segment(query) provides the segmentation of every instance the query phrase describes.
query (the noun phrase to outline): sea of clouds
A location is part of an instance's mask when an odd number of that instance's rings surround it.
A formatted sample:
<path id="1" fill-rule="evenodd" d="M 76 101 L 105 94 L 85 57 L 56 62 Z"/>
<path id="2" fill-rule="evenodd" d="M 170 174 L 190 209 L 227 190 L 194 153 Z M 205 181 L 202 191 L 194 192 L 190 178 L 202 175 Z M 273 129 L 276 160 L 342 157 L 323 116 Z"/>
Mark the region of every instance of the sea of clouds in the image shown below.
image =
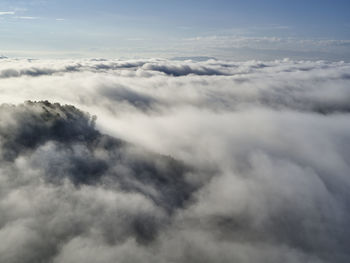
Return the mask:
<path id="1" fill-rule="evenodd" d="M 87 59 L 83 60 L 34 60 L 1 58 L 0 64 L 0 172 L 0 262 L 8 263 L 151 262 L 267 262 L 309 263 L 350 262 L 350 63 L 340 62 L 279 60 L 267 62 L 256 61 L 234 62 L 211 59 L 205 61 L 152 59 L 122 60 Z"/>

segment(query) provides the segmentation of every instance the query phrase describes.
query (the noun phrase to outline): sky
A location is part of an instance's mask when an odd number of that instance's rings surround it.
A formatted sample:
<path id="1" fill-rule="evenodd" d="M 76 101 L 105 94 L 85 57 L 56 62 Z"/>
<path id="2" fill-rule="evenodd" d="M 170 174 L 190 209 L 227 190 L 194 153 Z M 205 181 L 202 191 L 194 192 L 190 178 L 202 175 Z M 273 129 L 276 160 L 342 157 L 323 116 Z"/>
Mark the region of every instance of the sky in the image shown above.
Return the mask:
<path id="1" fill-rule="evenodd" d="M 201 1 L 187 0 L 170 1 L 166 0 L 132 0 L 128 1 L 110 0 L 46 0 L 10 1 L 0 1 L 0 54 L 13 57 L 105 57 L 112 58 L 167 57 L 165 58 L 203 56 L 241 60 L 258 59 L 267 60 L 287 57 L 301 59 L 350 60 L 350 2 L 345 0 L 311 0 L 307 1 L 261 0 L 236 1 L 218 0 L 205 0 Z"/>

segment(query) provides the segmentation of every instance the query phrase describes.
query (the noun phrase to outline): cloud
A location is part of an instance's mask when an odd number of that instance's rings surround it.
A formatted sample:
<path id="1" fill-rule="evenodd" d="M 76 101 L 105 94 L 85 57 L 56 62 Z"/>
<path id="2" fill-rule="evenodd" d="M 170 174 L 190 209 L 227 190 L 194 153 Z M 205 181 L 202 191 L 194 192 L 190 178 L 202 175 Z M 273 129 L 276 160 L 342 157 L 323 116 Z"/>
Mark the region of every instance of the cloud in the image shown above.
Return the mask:
<path id="1" fill-rule="evenodd" d="M 202 66 L 192 65 L 194 66 L 182 64 L 176 65 L 174 62 L 174 65 L 170 65 L 167 63 L 148 63 L 144 65 L 143 64 L 143 68 L 147 70 L 152 70 L 162 72 L 168 75 L 177 76 L 184 76 L 192 74 L 197 75 L 225 75 L 225 73 L 221 71 L 214 68 L 210 68 Z"/>
<path id="2" fill-rule="evenodd" d="M 62 244 L 79 235 L 94 231 L 108 244 L 115 245 L 132 237 L 139 243 L 145 245 L 155 239 L 159 229 L 168 223 L 168 218 L 175 209 L 183 207 L 195 188 L 185 181 L 185 174 L 190 172 L 189 168 L 174 159 L 147 152 L 135 146 L 99 133 L 94 127 L 94 119 L 72 106 L 63 106 L 46 102 L 27 102 L 18 106 L 3 104 L 0 109 L 0 114 L 3 120 L 0 126 L 2 175 L 2 188 L 1 195 L 4 199 L 1 205 L 2 217 L 0 236 L 11 235 L 10 243 L 0 247 L 0 260 L 11 262 L 22 256 L 27 262 L 52 260 Z M 75 221 L 71 226 L 69 216 L 64 212 L 73 208 L 75 198 L 79 204 L 71 218 Z M 16 239 L 24 239 L 16 245 L 19 250 L 15 256 L 7 246 L 15 245 Z M 19 211 L 5 209 L 13 205 L 19 205 Z M 39 227 L 45 220 L 54 220 L 43 228 Z M 21 210 L 26 204 L 35 206 L 36 208 Z M 95 216 L 89 213 L 98 213 L 100 222 L 95 221 Z M 50 211 L 54 206 L 56 210 L 53 215 Z M 94 209 L 90 202 L 97 202 Z M 33 248 L 37 248 L 33 252 L 29 252 Z M 26 189 L 21 189 L 24 183 Z M 55 235 L 52 231 L 57 231 Z"/>
<path id="3" fill-rule="evenodd" d="M 30 20 L 35 20 L 40 19 L 40 17 L 26 16 L 16 16 L 15 18 L 19 19 Z"/>
<path id="4" fill-rule="evenodd" d="M 146 59 L 130 60 L 87 59 L 83 60 L 28 60 L 4 59 L 0 66 L 0 103 L 0 110 L 0 238 L 7 241 L 0 245 L 1 262 L 150 262 L 335 262 L 344 263 L 349 261 L 350 179 L 350 152 L 349 63 L 341 62 L 280 60 L 236 62 L 211 59 L 189 59 L 183 60 Z"/>
<path id="5" fill-rule="evenodd" d="M 13 15 L 16 13 L 12 11 L 0 11 L 0 16 L 7 15 Z"/>
<path id="6" fill-rule="evenodd" d="M 258 59 L 263 60 L 282 59 L 285 57 L 290 57 L 297 60 L 307 59 L 316 60 L 330 60 L 335 61 L 344 60 L 349 61 L 349 53 L 347 47 L 349 39 L 322 39 L 306 38 L 284 37 L 255 37 L 245 36 L 241 34 L 234 34 L 228 32 L 223 34 L 204 36 L 200 36 L 183 39 L 178 45 L 182 47 L 184 51 L 189 50 L 197 52 L 201 51 L 205 54 L 211 54 L 217 57 L 224 58 L 229 58 L 237 60 L 247 60 Z M 276 27 L 277 30 L 286 30 L 282 26 L 281 28 Z M 254 29 L 262 30 L 262 27 Z"/>

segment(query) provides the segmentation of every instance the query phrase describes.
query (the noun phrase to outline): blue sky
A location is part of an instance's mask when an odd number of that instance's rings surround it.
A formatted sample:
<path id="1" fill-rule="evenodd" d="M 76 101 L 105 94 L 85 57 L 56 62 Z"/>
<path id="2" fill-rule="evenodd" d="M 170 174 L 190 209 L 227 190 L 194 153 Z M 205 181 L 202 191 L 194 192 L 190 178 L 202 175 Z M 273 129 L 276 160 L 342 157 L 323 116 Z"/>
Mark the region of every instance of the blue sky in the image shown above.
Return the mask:
<path id="1" fill-rule="evenodd" d="M 239 60 L 250 59 L 272 59 L 284 57 L 311 59 L 350 60 L 350 1 L 342 0 L 293 0 L 247 0 L 243 1 L 211 0 L 194 1 L 190 0 L 130 0 L 126 1 L 110 0 L 29 0 L 25 1 L 13 0 L 1 0 L 0 5 L 0 52 L 5 55 L 39 57 L 160 57 L 187 56 L 212 56 Z"/>

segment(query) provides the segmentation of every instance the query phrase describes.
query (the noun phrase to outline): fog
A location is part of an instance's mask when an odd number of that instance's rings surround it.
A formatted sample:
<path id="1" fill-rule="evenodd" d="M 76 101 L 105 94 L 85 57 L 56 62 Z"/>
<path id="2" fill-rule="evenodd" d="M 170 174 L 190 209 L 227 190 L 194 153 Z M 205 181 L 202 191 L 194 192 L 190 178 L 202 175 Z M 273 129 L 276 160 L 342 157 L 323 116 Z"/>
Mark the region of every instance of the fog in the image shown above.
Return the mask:
<path id="1" fill-rule="evenodd" d="M 31 60 L 2 58 L 0 62 L 0 195 L 0 261 L 5 263 L 32 262 L 230 262 L 349 262 L 350 231 L 348 227 L 350 212 L 350 64 L 342 62 L 276 60 L 267 62 L 256 61 L 234 62 L 211 59 L 202 61 L 153 59 L 125 60 L 84 59 L 80 60 Z"/>

